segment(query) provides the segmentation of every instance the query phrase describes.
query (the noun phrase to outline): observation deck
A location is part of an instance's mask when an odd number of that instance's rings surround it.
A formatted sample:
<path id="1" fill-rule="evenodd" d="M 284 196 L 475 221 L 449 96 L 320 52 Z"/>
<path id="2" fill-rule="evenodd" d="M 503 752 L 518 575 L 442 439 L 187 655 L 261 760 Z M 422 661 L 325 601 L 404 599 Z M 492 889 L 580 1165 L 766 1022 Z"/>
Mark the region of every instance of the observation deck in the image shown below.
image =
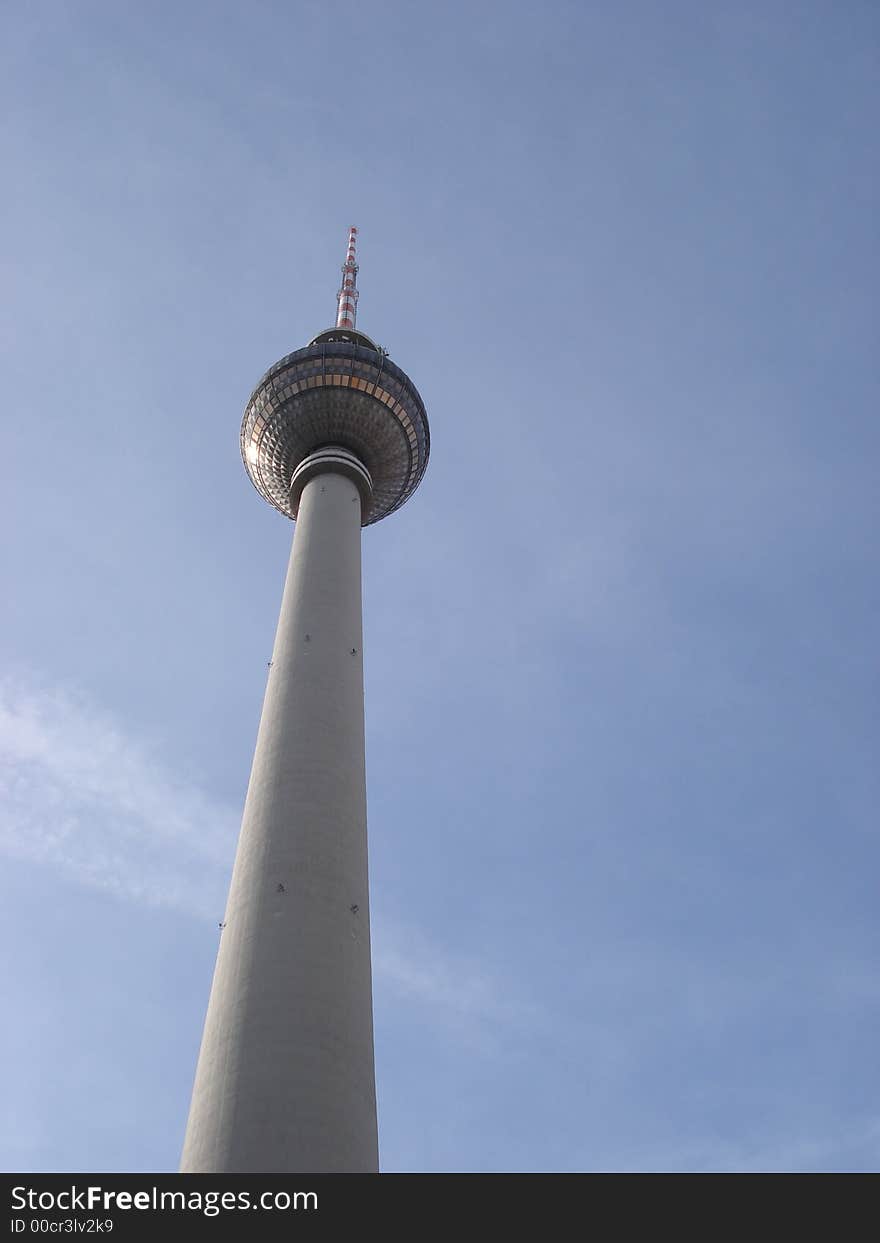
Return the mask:
<path id="1" fill-rule="evenodd" d="M 368 336 L 351 328 L 336 327 L 318 334 L 309 345 L 282 358 L 262 377 L 246 406 L 240 434 L 242 456 L 246 471 L 258 492 L 283 515 L 296 519 L 297 494 L 291 495 L 291 482 L 299 464 L 318 449 L 344 447 L 364 465 L 372 481 L 372 493 L 363 510 L 362 526 L 373 524 L 402 506 L 419 485 L 427 465 L 431 440 L 425 407 L 415 385 Z"/>

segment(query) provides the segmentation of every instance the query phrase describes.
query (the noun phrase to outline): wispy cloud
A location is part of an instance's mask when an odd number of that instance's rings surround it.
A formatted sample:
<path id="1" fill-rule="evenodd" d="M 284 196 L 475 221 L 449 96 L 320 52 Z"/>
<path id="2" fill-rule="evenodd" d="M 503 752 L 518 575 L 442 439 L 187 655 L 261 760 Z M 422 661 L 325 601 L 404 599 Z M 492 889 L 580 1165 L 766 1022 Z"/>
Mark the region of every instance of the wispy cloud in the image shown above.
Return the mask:
<path id="1" fill-rule="evenodd" d="M 540 1007 L 522 998 L 517 990 L 506 988 L 498 975 L 476 959 L 448 953 L 431 944 L 411 928 L 404 929 L 380 919 L 375 927 L 373 961 L 379 987 L 386 993 L 395 995 L 409 1005 L 442 1009 L 449 1027 L 471 1046 L 494 1046 L 494 1036 L 512 1030 L 539 1030 L 547 1019 Z"/>
<path id="2" fill-rule="evenodd" d="M 76 881 L 148 905 L 173 907 L 201 917 L 220 910 L 238 818 L 233 808 L 217 803 L 196 787 L 173 776 L 144 742 L 128 736 L 118 721 L 80 695 L 66 689 L 35 686 L 19 679 L 0 682 L 0 847 L 6 854 L 63 870 Z"/>
<path id="3" fill-rule="evenodd" d="M 711 1136 L 685 1145 L 663 1144 L 653 1148 L 630 1148 L 615 1162 L 614 1155 L 605 1152 L 597 1163 L 587 1159 L 579 1169 L 588 1169 L 594 1172 L 698 1172 L 739 1173 L 806 1172 L 830 1170 L 863 1169 L 880 1161 L 880 1118 L 874 1117 L 844 1127 L 836 1126 L 820 1136 L 781 1132 L 774 1136 L 763 1135 L 754 1139 L 726 1140 Z"/>
<path id="4" fill-rule="evenodd" d="M 379 947 L 374 956 L 374 963 L 392 989 L 402 996 L 417 1001 L 443 1004 L 452 1010 L 465 1014 L 486 1014 L 495 1010 L 498 1005 L 491 983 L 486 976 L 470 965 L 463 964 L 456 968 L 450 962 L 433 959 L 423 952 L 417 960 L 402 953 L 394 943 L 394 938 L 386 935 L 379 938 Z"/>

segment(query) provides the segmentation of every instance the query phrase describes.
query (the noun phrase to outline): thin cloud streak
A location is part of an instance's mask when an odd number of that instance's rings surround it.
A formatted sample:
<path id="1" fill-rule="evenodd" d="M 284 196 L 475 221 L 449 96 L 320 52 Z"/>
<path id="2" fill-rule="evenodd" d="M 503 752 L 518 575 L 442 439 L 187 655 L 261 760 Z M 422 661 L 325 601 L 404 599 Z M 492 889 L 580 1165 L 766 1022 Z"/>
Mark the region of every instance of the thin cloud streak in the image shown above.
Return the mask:
<path id="1" fill-rule="evenodd" d="M 383 992 L 398 997 L 409 1006 L 423 1006 L 444 1011 L 449 1026 L 469 1045 L 489 1051 L 497 1047 L 497 1037 L 507 1039 L 511 1032 L 538 1032 L 546 1028 L 549 1018 L 539 1006 L 504 988 L 504 982 L 477 960 L 441 953 L 413 931 L 379 921 L 374 930 L 373 966 Z"/>
<path id="2" fill-rule="evenodd" d="M 210 799 L 201 790 L 170 775 L 145 743 L 129 737 L 112 717 L 69 689 L 32 686 L 20 679 L 0 682 L 0 848 L 10 856 L 56 868 L 81 883 L 153 907 L 169 907 L 197 916 L 209 916 L 223 903 L 224 875 L 228 870 L 237 818 L 233 810 Z"/>
<path id="3" fill-rule="evenodd" d="M 874 1166 L 880 1157 L 880 1118 L 873 1117 L 846 1130 L 838 1128 L 820 1138 L 782 1133 L 772 1138 L 744 1139 L 737 1142 L 714 1138 L 677 1147 L 673 1144 L 626 1152 L 615 1164 L 613 1154 L 604 1153 L 601 1161 L 593 1163 L 589 1158 L 578 1168 L 597 1173 L 659 1172 L 736 1173 L 819 1172 L 829 1169 L 863 1169 L 867 1154 L 873 1154 Z"/>

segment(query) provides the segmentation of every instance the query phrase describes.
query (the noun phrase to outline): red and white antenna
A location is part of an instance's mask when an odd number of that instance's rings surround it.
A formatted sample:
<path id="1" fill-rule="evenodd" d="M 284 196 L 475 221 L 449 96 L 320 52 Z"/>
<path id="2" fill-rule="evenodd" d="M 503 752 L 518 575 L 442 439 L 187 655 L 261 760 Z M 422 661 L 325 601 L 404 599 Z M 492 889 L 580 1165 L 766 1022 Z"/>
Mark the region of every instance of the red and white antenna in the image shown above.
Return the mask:
<path id="1" fill-rule="evenodd" d="M 356 287 L 356 279 L 358 268 L 355 258 L 355 251 L 357 236 L 357 228 L 353 225 L 349 231 L 348 248 L 345 262 L 342 267 L 343 281 L 337 296 L 337 328 L 355 329 L 356 311 L 358 296 L 358 291 Z"/>

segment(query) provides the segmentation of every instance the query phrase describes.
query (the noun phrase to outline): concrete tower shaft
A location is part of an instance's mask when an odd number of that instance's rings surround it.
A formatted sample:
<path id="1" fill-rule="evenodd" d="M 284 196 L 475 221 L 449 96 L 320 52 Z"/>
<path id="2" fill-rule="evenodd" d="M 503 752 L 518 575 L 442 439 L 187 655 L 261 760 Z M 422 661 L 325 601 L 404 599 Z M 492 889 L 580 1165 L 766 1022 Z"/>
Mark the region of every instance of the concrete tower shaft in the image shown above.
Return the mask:
<path id="1" fill-rule="evenodd" d="M 181 1166 L 183 1172 L 370 1172 L 378 1168 L 373 1046 L 367 852 L 361 614 L 361 493 L 349 476 L 323 472 L 304 484 L 298 516 L 199 1061 Z"/>

